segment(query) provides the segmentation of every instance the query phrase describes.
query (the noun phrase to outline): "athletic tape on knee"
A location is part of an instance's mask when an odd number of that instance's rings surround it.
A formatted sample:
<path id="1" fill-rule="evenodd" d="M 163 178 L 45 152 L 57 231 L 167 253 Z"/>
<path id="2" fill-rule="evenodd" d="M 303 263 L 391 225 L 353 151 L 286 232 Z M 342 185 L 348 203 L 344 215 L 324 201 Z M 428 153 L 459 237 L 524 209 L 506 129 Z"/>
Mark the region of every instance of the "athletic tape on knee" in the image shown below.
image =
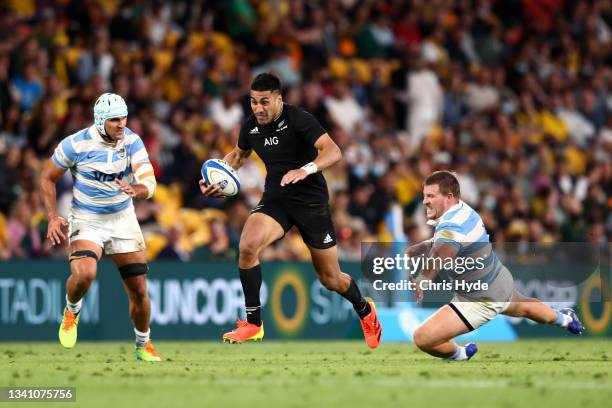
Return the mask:
<path id="1" fill-rule="evenodd" d="M 90 257 L 96 260 L 97 263 L 98 259 L 97 255 L 94 251 L 88 250 L 78 250 L 69 255 L 69 262 L 71 262 L 78 259 L 82 259 L 88 257 Z"/>
<path id="2" fill-rule="evenodd" d="M 132 264 L 128 264 L 118 268 L 119 269 L 122 279 L 126 279 L 132 277 L 142 275 L 147 273 L 148 267 L 146 263 L 134 263 Z"/>

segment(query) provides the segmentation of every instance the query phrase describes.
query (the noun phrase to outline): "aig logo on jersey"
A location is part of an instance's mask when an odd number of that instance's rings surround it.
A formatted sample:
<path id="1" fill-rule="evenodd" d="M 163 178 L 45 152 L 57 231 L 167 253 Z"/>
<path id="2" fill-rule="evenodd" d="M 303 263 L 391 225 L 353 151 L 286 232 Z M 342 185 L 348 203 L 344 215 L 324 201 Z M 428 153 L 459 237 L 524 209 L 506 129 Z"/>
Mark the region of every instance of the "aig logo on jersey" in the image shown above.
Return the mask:
<path id="1" fill-rule="evenodd" d="M 265 146 L 278 145 L 278 137 L 274 136 L 275 137 L 269 137 L 265 138 L 264 145 Z"/>

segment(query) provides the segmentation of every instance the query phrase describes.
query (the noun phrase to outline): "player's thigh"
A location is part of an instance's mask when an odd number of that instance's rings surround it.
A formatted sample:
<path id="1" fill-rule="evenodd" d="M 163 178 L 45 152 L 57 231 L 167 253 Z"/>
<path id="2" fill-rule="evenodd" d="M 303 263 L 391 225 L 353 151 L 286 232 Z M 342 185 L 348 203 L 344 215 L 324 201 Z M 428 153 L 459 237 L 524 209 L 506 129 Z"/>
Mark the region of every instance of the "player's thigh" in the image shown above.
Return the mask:
<path id="1" fill-rule="evenodd" d="M 241 234 L 240 245 L 240 251 L 257 252 L 284 236 L 285 230 L 277 220 L 270 215 L 262 212 L 255 212 L 250 215 L 247 220 Z"/>
<path id="2" fill-rule="evenodd" d="M 413 335 L 415 343 L 423 345 L 436 345 L 447 341 L 457 336 L 471 331 L 453 309 L 449 305 L 445 305 L 439 309 L 419 326 Z"/>
<path id="3" fill-rule="evenodd" d="M 146 296 L 146 276 L 148 268 L 144 251 L 137 251 L 135 252 L 114 254 L 110 256 L 113 261 L 120 272 L 125 289 L 131 295 Z"/>
<path id="4" fill-rule="evenodd" d="M 69 261 L 71 274 L 78 279 L 94 279 L 97 272 L 97 263 L 102 256 L 102 248 L 98 243 L 88 240 L 80 239 L 78 240 L 73 240 L 70 244 L 69 250 L 70 256 Z"/>
<path id="5" fill-rule="evenodd" d="M 335 246 L 329 248 L 321 249 L 315 248 L 307 245 L 310 252 L 313 265 L 320 280 L 332 279 L 338 277 L 341 272 L 337 252 L 337 247 Z"/>

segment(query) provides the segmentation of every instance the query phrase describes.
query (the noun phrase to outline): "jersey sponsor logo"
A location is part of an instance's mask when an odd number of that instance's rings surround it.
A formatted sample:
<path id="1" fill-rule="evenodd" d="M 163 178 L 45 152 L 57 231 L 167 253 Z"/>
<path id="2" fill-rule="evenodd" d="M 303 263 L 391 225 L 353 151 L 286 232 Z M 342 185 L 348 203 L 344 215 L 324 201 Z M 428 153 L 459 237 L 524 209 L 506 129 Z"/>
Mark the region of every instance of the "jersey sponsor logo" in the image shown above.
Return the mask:
<path id="1" fill-rule="evenodd" d="M 248 132 L 251 134 L 258 134 L 259 132 L 257 125 L 256 127 L 255 127 Z"/>
<path id="2" fill-rule="evenodd" d="M 125 173 L 126 172 L 122 171 L 118 173 L 107 174 L 99 171 L 94 171 L 94 178 L 98 181 L 106 182 L 113 181 L 116 179 L 121 179 L 124 177 Z"/>
<path id="3" fill-rule="evenodd" d="M 329 233 L 328 233 L 324 239 L 323 242 L 323 244 L 326 244 L 332 242 L 333 240 Z"/>
<path id="4" fill-rule="evenodd" d="M 278 145 L 278 137 L 267 137 L 269 138 L 265 138 L 264 146 L 277 145 Z"/>

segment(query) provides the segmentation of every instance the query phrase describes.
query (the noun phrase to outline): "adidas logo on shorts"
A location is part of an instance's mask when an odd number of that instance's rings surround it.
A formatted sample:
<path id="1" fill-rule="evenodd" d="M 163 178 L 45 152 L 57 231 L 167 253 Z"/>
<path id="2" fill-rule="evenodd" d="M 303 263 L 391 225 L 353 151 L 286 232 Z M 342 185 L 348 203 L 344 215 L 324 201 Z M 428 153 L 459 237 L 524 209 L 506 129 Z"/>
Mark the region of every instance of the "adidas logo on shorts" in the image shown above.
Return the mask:
<path id="1" fill-rule="evenodd" d="M 323 242 L 323 244 L 326 244 L 332 242 L 333 240 L 329 233 L 328 233 L 324 239 Z"/>

